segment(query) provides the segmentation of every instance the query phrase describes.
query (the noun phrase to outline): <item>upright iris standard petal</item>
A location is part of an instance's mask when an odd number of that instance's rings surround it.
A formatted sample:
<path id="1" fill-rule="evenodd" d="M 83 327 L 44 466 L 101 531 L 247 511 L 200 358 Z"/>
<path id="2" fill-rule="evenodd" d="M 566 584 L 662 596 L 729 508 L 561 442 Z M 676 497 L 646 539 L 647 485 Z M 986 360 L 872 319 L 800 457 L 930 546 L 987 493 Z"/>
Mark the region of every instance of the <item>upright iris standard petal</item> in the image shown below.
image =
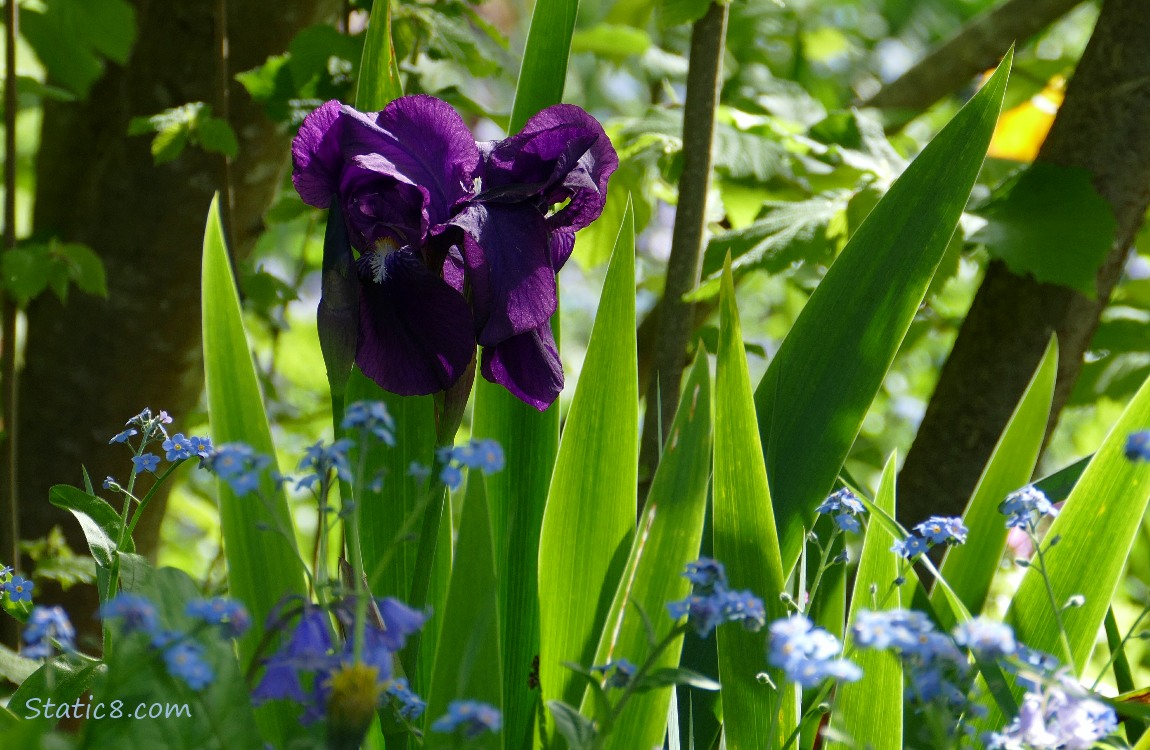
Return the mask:
<path id="1" fill-rule="evenodd" d="M 361 285 L 360 314 L 360 331 L 356 361 L 362 372 L 386 390 L 401 395 L 426 395 L 447 389 L 459 378 L 473 358 L 475 349 L 470 310 L 464 297 L 428 269 L 412 251 L 397 250 L 380 259 L 362 258 L 360 267 L 377 274 Z M 373 262 L 379 270 L 371 271 Z"/>
<path id="2" fill-rule="evenodd" d="M 344 107 L 337 101 L 332 100 L 327 102 L 309 114 L 301 125 L 292 145 L 293 169 L 293 184 L 305 203 L 320 208 L 327 208 L 339 184 L 345 162 L 341 145 L 342 120 Z"/>
<path id="3" fill-rule="evenodd" d="M 419 247 L 428 235 L 429 227 L 426 206 L 429 198 L 426 189 L 409 183 L 398 177 L 373 171 L 362 164 L 371 164 L 369 157 L 357 157 L 355 163 L 346 169 L 341 180 L 340 189 L 352 245 L 361 251 L 371 247 L 381 239 L 390 239 L 400 246 Z"/>
<path id="4" fill-rule="evenodd" d="M 549 322 L 534 330 L 515 336 L 495 346 L 484 348 L 481 368 L 483 376 L 489 381 L 503 386 L 517 398 L 541 411 L 545 410 L 557 397 L 563 386 L 563 369 Z"/>
<path id="5" fill-rule="evenodd" d="M 384 174 L 401 175 L 409 182 L 425 189 L 429 197 L 428 214 L 432 226 L 446 222 L 458 204 L 472 196 L 475 173 L 479 163 L 479 150 L 472 135 L 458 113 L 446 102 L 427 95 L 414 95 L 393 100 L 383 111 L 373 115 L 365 115 L 346 107 L 355 122 L 344 131 L 345 153 L 366 156 L 360 163 Z"/>
<path id="6" fill-rule="evenodd" d="M 535 329 L 547 322 L 557 307 L 557 286 L 548 248 L 548 236 L 543 216 L 531 206 L 474 203 L 452 221 L 465 232 L 462 251 L 466 272 L 470 282 L 479 343 L 485 346 L 495 345 L 509 338 Z"/>
<path id="7" fill-rule="evenodd" d="M 518 192 L 523 199 L 528 188 L 545 213 L 558 204 L 568 203 L 548 217 L 548 228 L 571 232 L 589 225 L 604 209 L 608 179 L 618 166 L 618 157 L 600 123 L 578 106 L 561 104 L 544 109 L 528 121 L 521 132 L 487 148 L 482 169 L 483 189 L 495 195 Z"/>

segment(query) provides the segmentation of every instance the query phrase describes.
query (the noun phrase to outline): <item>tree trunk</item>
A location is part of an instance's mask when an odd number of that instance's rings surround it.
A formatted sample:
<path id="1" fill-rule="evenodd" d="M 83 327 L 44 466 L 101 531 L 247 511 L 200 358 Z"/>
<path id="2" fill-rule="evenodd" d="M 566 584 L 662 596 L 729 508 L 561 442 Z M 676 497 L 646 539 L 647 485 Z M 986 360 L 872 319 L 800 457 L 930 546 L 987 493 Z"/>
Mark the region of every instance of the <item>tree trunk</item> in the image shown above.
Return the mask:
<path id="1" fill-rule="evenodd" d="M 1040 359 L 1051 334 L 1058 333 L 1060 352 L 1057 387 L 1047 431 L 1047 440 L 1080 372 L 1084 355 L 1150 202 L 1150 58 L 1145 51 L 1150 42 L 1150 15 L 1143 0 L 1105 0 L 1093 34 L 1038 159 L 1052 164 L 1089 169 L 1095 190 L 1109 203 L 1118 226 L 1111 252 L 1096 275 L 1096 300 L 1064 287 L 1044 284 L 1011 273 L 1002 262 L 992 261 L 941 375 L 917 436 L 899 476 L 899 517 L 903 522 L 916 522 L 931 514 L 960 514 Z"/>
<path id="2" fill-rule="evenodd" d="M 145 406 L 170 411 L 178 421 L 196 407 L 201 390 L 200 261 L 205 218 L 213 192 L 220 189 L 221 157 L 189 147 L 175 162 L 153 166 L 149 137 L 126 137 L 128 120 L 193 101 L 219 102 L 215 4 L 135 1 L 139 34 L 126 67 L 112 66 L 84 102 L 72 105 L 46 101 L 38 165 L 34 224 L 38 231 L 91 246 L 104 259 L 110 296 L 105 300 L 73 292 L 66 305 L 44 294 L 28 310 L 26 364 L 20 379 L 19 452 L 20 522 L 24 538 L 42 537 L 53 525 L 61 524 L 75 550 L 87 550 L 79 526 L 70 515 L 48 504 L 48 488 L 57 483 L 80 484 L 83 464 L 98 487 L 107 474 L 125 480 L 131 467 L 124 446 L 108 446 L 108 439 Z M 242 257 L 261 231 L 263 215 L 287 167 L 290 134 L 275 125 L 236 83 L 231 84 L 230 120 L 241 145 L 235 160 L 231 234 Z M 244 0 L 229 4 L 230 73 L 247 70 L 284 51 L 296 32 L 338 7 L 337 0 Z M 145 551 L 153 549 L 164 504 L 161 497 L 142 522 L 138 543 Z M 68 601 L 77 625 L 90 624 L 94 589 Z"/>

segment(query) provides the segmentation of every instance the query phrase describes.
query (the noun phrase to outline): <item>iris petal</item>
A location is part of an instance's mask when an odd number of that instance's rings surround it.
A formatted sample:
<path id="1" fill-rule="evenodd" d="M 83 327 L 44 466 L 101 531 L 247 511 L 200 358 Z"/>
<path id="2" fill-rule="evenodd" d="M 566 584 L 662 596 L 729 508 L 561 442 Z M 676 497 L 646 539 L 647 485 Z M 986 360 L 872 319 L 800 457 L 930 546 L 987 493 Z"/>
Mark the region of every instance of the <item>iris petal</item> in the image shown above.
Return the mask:
<path id="1" fill-rule="evenodd" d="M 342 105 L 335 100 L 327 102 L 309 114 L 303 122 L 292 144 L 293 170 L 292 182 L 305 203 L 320 208 L 328 207 L 333 193 L 337 191 L 340 181 L 344 160 L 340 142 Z"/>
<path id="2" fill-rule="evenodd" d="M 528 191 L 534 195 L 541 209 L 545 211 L 553 205 L 569 201 L 547 219 L 551 230 L 575 231 L 584 227 L 600 215 L 605 204 L 608 179 L 618 166 L 618 157 L 607 135 L 597 120 L 576 105 L 561 104 L 544 109 L 528 121 L 521 132 L 495 144 L 485 145 L 482 177 L 484 194 L 501 201 L 515 195 L 524 200 Z"/>
<path id="3" fill-rule="evenodd" d="M 475 173 L 479 163 L 479 151 L 472 135 L 458 113 L 447 103 L 431 96 L 415 95 L 394 100 L 382 111 L 373 115 L 365 115 L 345 107 L 354 121 L 346 125 L 343 137 L 346 156 L 356 156 L 358 165 L 383 174 L 398 175 L 428 191 L 428 219 L 433 226 L 446 222 L 457 205 L 471 196 Z"/>
<path id="4" fill-rule="evenodd" d="M 399 395 L 425 395 L 448 389 L 460 376 L 474 357 L 475 343 L 471 313 L 464 297 L 428 269 L 410 249 L 390 253 L 384 261 L 386 272 L 379 283 L 367 279 L 361 284 L 360 327 L 356 363 L 365 374 L 383 388 Z"/>
<path id="5" fill-rule="evenodd" d="M 483 349 L 482 374 L 489 381 L 505 387 L 512 395 L 539 410 L 543 411 L 554 402 L 563 387 L 564 380 L 561 362 L 549 322 L 534 330 L 512 337 L 495 346 Z"/>
<path id="6" fill-rule="evenodd" d="M 471 288 L 479 343 L 485 346 L 494 345 L 513 336 L 533 330 L 546 322 L 557 308 L 557 292 L 555 276 L 550 256 L 549 239 L 544 218 L 536 209 L 527 205 L 495 205 L 477 202 L 466 209 L 451 222 L 465 231 L 462 252 Z"/>

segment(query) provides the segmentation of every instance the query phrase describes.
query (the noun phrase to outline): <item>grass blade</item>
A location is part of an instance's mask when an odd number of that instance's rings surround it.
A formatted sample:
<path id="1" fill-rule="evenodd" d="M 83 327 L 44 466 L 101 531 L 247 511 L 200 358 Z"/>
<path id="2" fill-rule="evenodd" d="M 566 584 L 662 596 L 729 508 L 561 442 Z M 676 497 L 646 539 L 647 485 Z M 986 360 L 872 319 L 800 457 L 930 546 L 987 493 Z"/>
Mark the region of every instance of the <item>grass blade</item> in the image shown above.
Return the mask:
<path id="1" fill-rule="evenodd" d="M 360 66 L 355 105 L 362 111 L 380 111 L 391 101 L 403 95 L 398 68 L 391 37 L 391 17 L 389 0 L 373 0 Z"/>
<path id="2" fill-rule="evenodd" d="M 463 507 L 455 559 L 445 606 L 442 610 L 441 625 L 428 697 L 427 720 L 431 722 L 446 713 L 450 700 L 475 699 L 500 708 L 502 689 L 497 584 L 492 530 L 482 475 L 476 470 L 468 477 L 466 497 Z M 455 747 L 455 738 L 449 735 L 428 731 L 424 735 L 424 747 L 428 749 Z M 471 746 L 487 750 L 497 750 L 502 747 L 502 735 L 485 732 Z"/>
<path id="3" fill-rule="evenodd" d="M 540 653 L 538 569 L 521 561 L 538 559 L 543 515 L 559 444 L 559 408 L 557 403 L 541 413 L 517 400 L 504 389 L 479 378 L 475 384 L 473 431 L 477 437 L 495 439 L 504 447 L 506 470 L 488 479 L 487 490 L 499 557 L 500 613 L 504 626 L 505 690 L 504 732 L 507 746 L 519 750 L 532 747 L 532 729 L 538 698 L 526 679 Z M 509 127 L 511 132 L 517 131 L 537 112 L 562 100 L 571 41 L 579 0 L 536 0 L 521 67 Z M 551 321 L 557 343 L 560 336 L 558 313 Z"/>
<path id="4" fill-rule="evenodd" d="M 855 581 L 847 636 L 844 640 L 851 659 L 863 670 L 863 678 L 859 682 L 842 684 L 838 687 L 831 722 L 833 728 L 853 741 L 855 747 L 872 747 L 876 750 L 897 750 L 902 747 L 903 715 L 903 669 L 899 659 L 891 650 L 854 649 L 849 626 L 855 621 L 859 609 L 884 610 L 901 608 L 901 588 L 892 585 L 898 575 L 897 556 L 889 549 L 896 539 L 882 523 L 868 524 Z M 896 515 L 895 472 L 896 457 L 892 456 L 884 468 L 874 503 L 892 517 Z M 837 750 L 847 747 L 845 743 L 830 743 L 829 748 Z"/>
<path id="5" fill-rule="evenodd" d="M 994 75 L 911 164 L 864 221 L 806 304 L 754 394 L 778 526 L 785 571 L 797 560 L 805 529 L 813 522 L 813 507 L 827 495 L 880 385 L 925 294 L 936 267 L 952 235 L 979 170 L 999 112 L 1011 62 L 1009 53 Z"/>
<path id="6" fill-rule="evenodd" d="M 656 472 L 622 578 L 619 583 L 593 662 L 600 665 L 621 657 L 640 665 L 650 652 L 643 613 L 650 618 L 656 638 L 660 641 L 673 626 L 667 615 L 666 603 L 687 597 L 690 585 L 682 576 L 685 565 L 698 557 L 706 508 L 711 452 L 711 386 L 706 355 L 699 355 L 689 373 L 666 450 Z M 626 750 L 659 746 L 666 732 L 672 687 L 635 695 L 627 705 L 605 747 L 611 750 Z M 650 671 L 679 666 L 682 638 L 672 643 Z M 582 712 L 589 717 L 593 712 L 591 690 L 584 693 Z"/>
<path id="7" fill-rule="evenodd" d="M 247 443 L 259 453 L 276 456 L 242 320 L 242 313 L 223 236 L 217 195 L 211 204 L 205 233 L 202 278 L 203 342 L 206 389 L 211 435 L 217 445 L 235 442 Z M 255 623 L 263 623 L 283 596 L 305 594 L 302 566 L 286 501 L 279 485 L 264 471 L 259 490 L 263 502 L 252 496 L 237 498 L 225 481 L 216 481 L 230 593 L 247 607 Z M 280 702 L 270 702 L 255 712 L 266 737 L 281 745 L 296 727 L 291 710 Z M 246 665 L 254 656 L 262 633 L 254 627 L 239 642 L 240 663 Z"/>
<path id="8" fill-rule="evenodd" d="M 964 522 L 969 531 L 967 543 L 949 548 L 941 568 L 941 574 L 971 613 L 981 611 L 992 579 L 999 565 L 1008 532 L 998 507 L 1008 494 L 1029 482 L 1037 461 L 1050 410 L 1057 371 L 1058 346 L 1053 336 L 1045 354 L 1005 429 L 977 485 L 964 515 Z M 954 625 L 949 607 L 937 607 L 942 626 L 947 629 Z M 941 587 L 935 587 L 930 597 L 935 600 L 944 595 Z"/>
<path id="9" fill-rule="evenodd" d="M 1150 463 L 1129 461 L 1123 452 L 1128 435 L 1150 424 L 1150 379 L 1139 390 L 1084 471 L 1047 535 L 1047 540 L 1062 536 L 1058 545 L 1045 554 L 1055 601 L 1060 606 L 1073 594 L 1085 596 L 1085 604 L 1062 612 L 1074 663 L 1081 674 L 1117 587 L 1150 498 Z M 1008 609 L 1007 621 L 1014 626 L 1019 639 L 1032 647 L 1064 658 L 1056 617 L 1052 616 L 1051 603 L 1039 571 L 1033 565 L 1027 572 Z"/>
<path id="10" fill-rule="evenodd" d="M 787 615 L 779 596 L 786 588 L 771 498 L 757 427 L 752 393 L 729 261 L 721 280 L 720 329 L 717 358 L 714 460 L 714 557 L 726 565 L 731 584 L 736 590 L 749 589 L 764 600 L 770 621 Z M 734 626 L 717 629 L 719 672 L 724 713 L 724 732 L 730 747 L 778 748 L 795 727 L 796 711 L 794 690 L 784 689 L 777 698 L 755 676 L 766 668 L 763 636 Z M 781 672 L 772 669 L 771 676 L 776 685 L 784 685 Z"/>
<path id="11" fill-rule="evenodd" d="M 560 102 L 562 98 L 573 32 L 578 10 L 578 0 L 537 0 L 534 7 L 520 71 L 510 122 L 511 133 L 520 130 L 529 118 L 544 108 Z"/>
<path id="12" fill-rule="evenodd" d="M 633 211 L 626 212 L 607 275 L 584 366 L 561 440 L 542 525 L 539 556 L 540 672 L 544 702 L 558 699 L 574 705 L 580 700 L 583 684 L 562 662 L 569 661 L 588 666 L 610 607 L 615 586 L 622 571 L 635 521 L 638 430 L 638 390 L 634 282 L 634 236 Z"/>

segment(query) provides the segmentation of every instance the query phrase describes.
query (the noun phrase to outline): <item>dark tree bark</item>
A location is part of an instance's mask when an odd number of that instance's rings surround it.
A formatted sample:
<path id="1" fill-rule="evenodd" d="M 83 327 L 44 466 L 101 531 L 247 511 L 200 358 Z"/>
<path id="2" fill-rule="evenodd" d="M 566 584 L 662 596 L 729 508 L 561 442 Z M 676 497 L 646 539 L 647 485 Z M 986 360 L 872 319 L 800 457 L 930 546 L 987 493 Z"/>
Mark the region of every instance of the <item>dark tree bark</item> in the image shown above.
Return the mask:
<path id="1" fill-rule="evenodd" d="M 46 102 L 37 175 L 35 229 L 92 246 L 105 262 L 110 293 L 107 301 L 74 292 L 65 305 L 45 294 L 29 308 L 26 365 L 21 377 L 19 468 L 20 518 L 23 537 L 34 539 L 60 523 L 75 549 L 87 550 L 75 520 L 48 503 L 48 488 L 56 483 L 80 484 L 82 463 L 98 485 L 106 474 L 125 479 L 130 466 L 123 446 L 107 446 L 108 438 L 144 407 L 168 410 L 178 418 L 195 407 L 201 390 L 200 259 L 205 218 L 213 192 L 220 189 L 221 158 L 190 147 L 173 163 L 154 167 L 147 137 L 126 137 L 128 120 L 192 101 L 219 102 L 215 3 L 177 3 L 137 0 L 138 39 L 126 67 L 112 66 L 82 104 Z M 287 166 L 290 134 L 275 125 L 236 83 L 231 86 L 230 120 L 241 144 L 233 166 L 233 251 L 242 257 L 262 229 L 262 217 Z M 242 0 L 229 4 L 230 72 L 244 71 L 284 51 L 297 31 L 335 11 L 338 0 Z M 149 509 L 139 533 L 144 550 L 153 548 L 163 505 Z M 72 611 L 78 624 L 90 621 L 83 611 Z M 69 601 L 77 607 L 95 600 L 91 590 L 86 602 Z"/>
<path id="2" fill-rule="evenodd" d="M 1083 0 L 1007 0 L 971 20 L 951 37 L 896 80 L 886 85 L 860 106 L 896 110 L 906 110 L 916 114 L 969 83 L 979 74 L 996 66 L 1008 45 L 1023 42 L 1044 29 L 1079 4 Z"/>
<path id="3" fill-rule="evenodd" d="M 1144 0 L 1105 0 L 1093 34 L 1038 159 L 1053 164 L 1090 170 L 1095 190 L 1108 202 L 1118 225 L 1111 252 L 1097 273 L 1095 300 L 1061 286 L 1047 285 L 1011 273 L 1000 261 L 991 263 L 941 375 L 917 436 L 899 476 L 899 520 L 915 523 L 930 514 L 957 514 L 963 509 L 997 440 L 1038 363 L 1051 333 L 1057 333 L 1060 347 L 1058 381 L 1046 438 L 1055 426 L 1081 368 L 1085 352 L 1150 203 L 1150 58 L 1145 51 L 1150 42 L 1150 14 Z"/>

